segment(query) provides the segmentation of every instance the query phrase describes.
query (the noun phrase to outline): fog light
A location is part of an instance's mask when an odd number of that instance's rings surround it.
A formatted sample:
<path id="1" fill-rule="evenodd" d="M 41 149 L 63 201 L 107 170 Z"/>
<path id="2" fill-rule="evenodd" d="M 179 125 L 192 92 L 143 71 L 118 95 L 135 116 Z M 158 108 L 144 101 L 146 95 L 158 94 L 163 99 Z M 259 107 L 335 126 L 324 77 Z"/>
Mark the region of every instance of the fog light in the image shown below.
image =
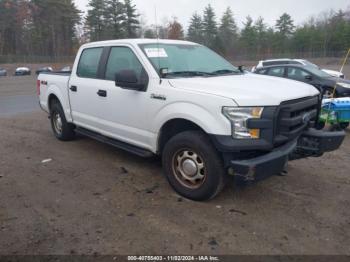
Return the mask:
<path id="1" fill-rule="evenodd" d="M 251 138 L 257 139 L 260 138 L 260 130 L 258 129 L 250 129 L 249 132 L 251 136 Z"/>

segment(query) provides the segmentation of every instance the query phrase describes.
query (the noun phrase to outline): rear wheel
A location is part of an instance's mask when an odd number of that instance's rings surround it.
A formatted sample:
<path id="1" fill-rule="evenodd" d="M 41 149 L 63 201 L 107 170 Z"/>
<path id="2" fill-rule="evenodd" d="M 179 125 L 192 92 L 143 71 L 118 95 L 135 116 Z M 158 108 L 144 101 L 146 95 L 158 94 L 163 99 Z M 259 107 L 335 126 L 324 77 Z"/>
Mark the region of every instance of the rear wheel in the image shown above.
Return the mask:
<path id="1" fill-rule="evenodd" d="M 323 98 L 326 99 L 333 98 L 333 94 L 335 98 L 336 96 L 337 98 L 337 94 L 335 93 L 334 92 L 334 88 L 330 88 L 329 87 L 325 88 L 325 89 L 323 93 Z"/>
<path id="2" fill-rule="evenodd" d="M 189 199 L 197 201 L 203 201 L 211 199 L 221 192 L 225 185 L 227 178 L 222 159 L 211 143 L 210 139 L 202 132 L 198 131 L 186 131 L 175 136 L 166 144 L 163 153 L 163 166 L 165 174 L 170 184 L 177 193 Z"/>
<path id="3" fill-rule="evenodd" d="M 341 122 L 343 123 L 339 123 L 340 128 L 344 130 L 348 128 L 350 123 L 348 122 Z"/>
<path id="4" fill-rule="evenodd" d="M 64 112 L 60 103 L 56 100 L 55 99 L 52 103 L 50 113 L 50 118 L 52 129 L 56 138 L 57 138 L 62 141 L 70 141 L 74 139 L 75 137 L 75 130 L 74 132 L 75 126 L 72 124 L 68 123 L 65 117 Z"/>

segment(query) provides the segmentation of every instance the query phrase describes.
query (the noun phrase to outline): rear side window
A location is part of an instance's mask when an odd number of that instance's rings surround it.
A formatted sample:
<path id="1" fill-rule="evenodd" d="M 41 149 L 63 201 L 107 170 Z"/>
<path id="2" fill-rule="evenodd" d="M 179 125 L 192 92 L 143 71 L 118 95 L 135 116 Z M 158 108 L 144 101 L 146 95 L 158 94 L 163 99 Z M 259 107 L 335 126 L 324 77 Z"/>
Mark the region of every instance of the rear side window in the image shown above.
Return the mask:
<path id="1" fill-rule="evenodd" d="M 284 67 L 277 67 L 275 68 L 271 68 L 268 73 L 268 75 L 273 76 L 279 77 L 283 77 L 284 75 Z"/>
<path id="2" fill-rule="evenodd" d="M 103 49 L 104 48 L 90 48 L 84 50 L 81 56 L 78 67 L 77 74 L 79 77 L 88 78 L 97 78 L 98 69 L 101 56 Z"/>

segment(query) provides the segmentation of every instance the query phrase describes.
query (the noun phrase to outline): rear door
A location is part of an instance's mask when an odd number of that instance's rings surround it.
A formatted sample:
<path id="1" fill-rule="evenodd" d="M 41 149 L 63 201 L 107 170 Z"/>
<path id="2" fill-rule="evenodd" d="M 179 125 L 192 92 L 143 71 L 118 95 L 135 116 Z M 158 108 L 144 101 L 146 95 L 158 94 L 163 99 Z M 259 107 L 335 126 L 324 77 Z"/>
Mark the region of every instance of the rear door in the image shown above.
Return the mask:
<path id="1" fill-rule="evenodd" d="M 100 105 L 99 101 L 98 90 L 101 84 L 101 80 L 99 74 L 100 63 L 104 48 L 102 47 L 86 48 L 82 52 L 76 70 L 72 73 L 69 84 L 69 96 L 73 120 L 75 124 L 95 131 L 100 128 L 98 114 Z"/>

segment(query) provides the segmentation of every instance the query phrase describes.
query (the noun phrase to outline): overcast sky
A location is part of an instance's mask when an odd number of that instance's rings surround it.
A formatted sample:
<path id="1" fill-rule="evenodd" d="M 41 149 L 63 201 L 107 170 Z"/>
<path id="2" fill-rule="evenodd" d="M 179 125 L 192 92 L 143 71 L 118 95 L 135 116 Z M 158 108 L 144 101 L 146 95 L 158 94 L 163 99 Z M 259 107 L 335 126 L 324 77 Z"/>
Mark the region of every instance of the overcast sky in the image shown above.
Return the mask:
<path id="1" fill-rule="evenodd" d="M 147 24 L 154 24 L 155 18 L 155 6 L 157 9 L 158 23 L 161 23 L 165 17 L 177 17 L 180 22 L 187 27 L 189 19 L 194 12 L 202 13 L 203 9 L 210 3 L 215 9 L 218 19 L 225 9 L 230 6 L 240 27 L 242 27 L 242 22 L 248 14 L 255 19 L 262 16 L 269 25 L 274 25 L 276 20 L 282 13 L 286 12 L 290 14 L 297 24 L 301 24 L 311 16 L 317 15 L 325 11 L 332 9 L 336 10 L 350 8 L 350 0 L 133 0 L 141 14 L 146 17 Z M 88 0 L 75 0 L 79 8 L 86 11 Z"/>

